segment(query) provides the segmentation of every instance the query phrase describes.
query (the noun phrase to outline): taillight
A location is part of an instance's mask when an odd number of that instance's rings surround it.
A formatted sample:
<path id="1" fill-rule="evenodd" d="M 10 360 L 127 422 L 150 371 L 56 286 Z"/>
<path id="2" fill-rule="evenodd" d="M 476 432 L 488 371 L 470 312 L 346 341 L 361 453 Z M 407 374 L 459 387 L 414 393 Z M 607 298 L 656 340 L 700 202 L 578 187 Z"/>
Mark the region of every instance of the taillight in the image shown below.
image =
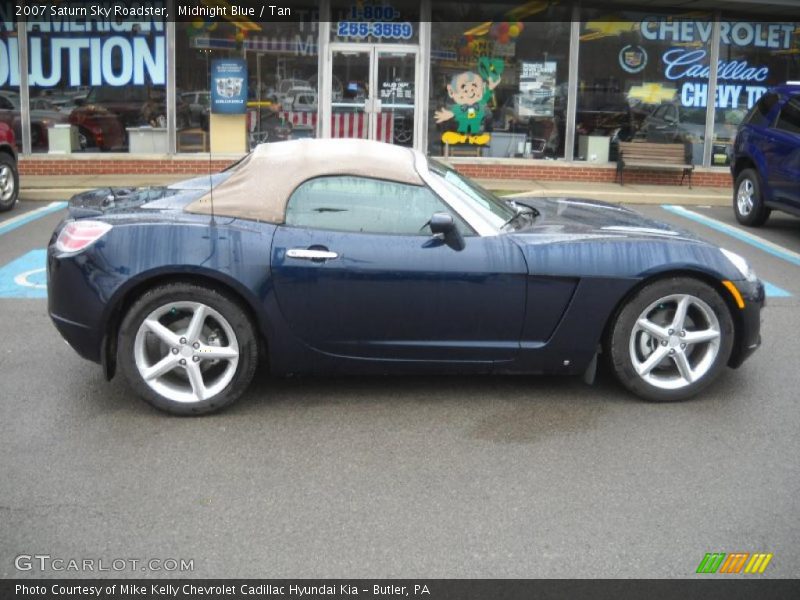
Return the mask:
<path id="1" fill-rule="evenodd" d="M 77 252 L 84 249 L 99 239 L 113 227 L 109 224 L 104 222 L 88 220 L 81 220 L 68 223 L 61 231 L 56 241 L 55 245 L 56 249 L 60 252 L 70 253 Z"/>

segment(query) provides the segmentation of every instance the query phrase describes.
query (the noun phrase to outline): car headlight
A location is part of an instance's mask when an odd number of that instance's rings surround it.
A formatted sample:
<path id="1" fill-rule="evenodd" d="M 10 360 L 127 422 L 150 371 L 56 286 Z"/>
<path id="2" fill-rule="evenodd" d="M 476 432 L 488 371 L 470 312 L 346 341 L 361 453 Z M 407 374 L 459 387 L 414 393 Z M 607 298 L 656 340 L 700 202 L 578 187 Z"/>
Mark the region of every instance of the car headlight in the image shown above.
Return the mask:
<path id="1" fill-rule="evenodd" d="M 746 259 L 739 255 L 721 247 L 721 251 L 726 257 L 736 268 L 747 281 L 753 282 L 757 281 L 757 277 L 754 271 L 746 260 Z"/>

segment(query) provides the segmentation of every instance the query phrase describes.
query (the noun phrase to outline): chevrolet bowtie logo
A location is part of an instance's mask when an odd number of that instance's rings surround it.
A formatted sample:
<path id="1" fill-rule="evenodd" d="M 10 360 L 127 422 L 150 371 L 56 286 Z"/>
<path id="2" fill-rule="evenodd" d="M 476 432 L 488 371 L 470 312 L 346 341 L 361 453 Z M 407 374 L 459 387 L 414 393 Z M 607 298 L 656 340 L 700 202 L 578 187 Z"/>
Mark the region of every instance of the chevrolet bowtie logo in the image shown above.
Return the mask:
<path id="1" fill-rule="evenodd" d="M 697 568 L 696 572 L 700 574 L 712 574 L 716 573 L 729 574 L 737 574 L 741 572 L 749 574 L 763 574 L 774 554 L 770 553 L 740 553 L 706 553 L 704 557 Z"/>

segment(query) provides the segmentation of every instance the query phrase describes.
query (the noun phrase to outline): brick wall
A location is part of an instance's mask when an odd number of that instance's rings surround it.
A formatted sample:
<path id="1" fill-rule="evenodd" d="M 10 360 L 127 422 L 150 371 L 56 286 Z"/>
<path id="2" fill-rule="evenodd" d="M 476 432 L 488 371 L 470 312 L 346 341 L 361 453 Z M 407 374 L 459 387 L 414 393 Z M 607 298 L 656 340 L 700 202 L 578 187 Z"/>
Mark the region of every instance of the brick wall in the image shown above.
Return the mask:
<path id="1" fill-rule="evenodd" d="M 202 160 L 194 159 L 168 158 L 147 159 L 143 158 L 110 159 L 59 159 L 32 157 L 19 157 L 19 175 L 90 175 L 125 174 L 176 174 L 199 175 L 220 171 L 235 161 L 235 157 L 224 159 Z"/>
<path id="2" fill-rule="evenodd" d="M 554 181 L 570 181 L 614 183 L 616 175 L 616 165 L 590 166 L 583 167 L 578 163 L 563 163 L 559 164 L 554 161 L 521 161 L 517 163 L 504 162 L 495 164 L 491 163 L 480 164 L 476 158 L 468 162 L 461 159 L 449 161 L 457 170 L 473 178 L 478 177 L 485 179 L 508 179 Z M 680 185 L 682 175 L 681 171 L 670 171 L 634 169 L 625 171 L 625 183 L 634 183 L 662 185 Z M 719 187 L 728 187 L 731 183 L 731 175 L 727 168 L 715 168 L 711 169 L 695 169 L 693 176 L 693 184 L 698 186 Z"/>
<path id="3" fill-rule="evenodd" d="M 20 157 L 19 167 L 20 175 L 169 174 L 200 175 L 221 170 L 239 157 L 233 156 L 209 160 L 203 156 L 145 157 L 132 158 L 128 155 L 118 155 L 107 158 L 96 158 L 88 156 L 77 158 L 58 158 L 50 156 Z M 586 165 L 556 161 L 538 161 L 519 159 L 452 158 L 448 161 L 460 171 L 471 177 L 487 179 L 511 179 L 555 181 L 614 182 L 616 173 L 615 165 Z M 637 183 L 675 185 L 680 183 L 681 173 L 676 171 L 642 170 L 626 170 L 625 183 Z M 695 169 L 693 183 L 698 186 L 728 187 L 731 182 L 730 172 L 726 168 Z"/>

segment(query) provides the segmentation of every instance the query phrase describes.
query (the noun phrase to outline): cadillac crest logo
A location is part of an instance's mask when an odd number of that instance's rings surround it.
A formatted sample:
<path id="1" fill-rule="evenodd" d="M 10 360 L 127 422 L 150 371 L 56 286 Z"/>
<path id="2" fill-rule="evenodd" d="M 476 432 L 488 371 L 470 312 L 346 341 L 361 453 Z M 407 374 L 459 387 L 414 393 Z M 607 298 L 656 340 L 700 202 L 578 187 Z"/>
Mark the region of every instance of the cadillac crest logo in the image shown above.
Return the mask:
<path id="1" fill-rule="evenodd" d="M 622 69 L 629 73 L 634 74 L 641 72 L 646 67 L 648 57 L 644 48 L 638 45 L 626 45 L 620 50 L 619 57 L 619 63 Z"/>

